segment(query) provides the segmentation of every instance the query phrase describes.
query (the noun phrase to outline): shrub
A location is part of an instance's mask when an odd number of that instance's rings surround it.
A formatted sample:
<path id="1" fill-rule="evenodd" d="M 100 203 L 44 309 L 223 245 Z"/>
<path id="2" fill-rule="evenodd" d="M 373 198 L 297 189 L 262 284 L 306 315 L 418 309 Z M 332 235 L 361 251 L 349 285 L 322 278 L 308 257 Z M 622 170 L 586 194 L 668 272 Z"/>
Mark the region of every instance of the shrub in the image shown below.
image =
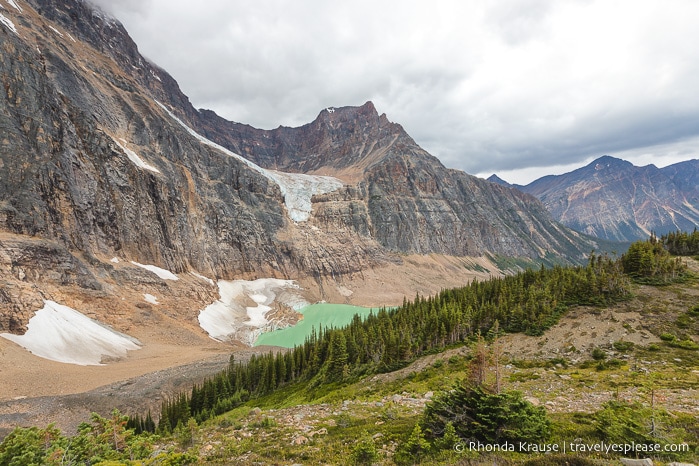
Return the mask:
<path id="1" fill-rule="evenodd" d="M 373 440 L 367 431 L 363 431 L 361 437 L 355 446 L 352 452 L 352 459 L 355 465 L 368 465 L 372 464 L 378 460 L 378 453 Z"/>
<path id="2" fill-rule="evenodd" d="M 634 343 L 632 342 L 620 340 L 613 343 L 613 346 L 617 351 L 624 352 L 631 350 L 634 346 Z"/>
<path id="3" fill-rule="evenodd" d="M 275 419 L 271 417 L 267 416 L 265 416 L 261 418 L 254 421 L 250 423 L 250 426 L 254 428 L 267 428 L 276 427 L 277 423 Z"/>
<path id="4" fill-rule="evenodd" d="M 662 333 L 659 337 L 662 341 L 669 342 L 676 340 L 676 336 L 672 334 L 665 332 L 666 333 Z"/>
<path id="5" fill-rule="evenodd" d="M 563 357 L 556 357 L 549 360 L 547 366 L 549 367 L 553 367 L 559 365 L 560 365 L 566 369 L 569 365 L 569 360 Z"/>
<path id="6" fill-rule="evenodd" d="M 686 329 L 690 327 L 692 323 L 692 319 L 688 313 L 680 315 L 679 315 L 676 320 L 676 326 L 682 329 Z"/>
<path id="7" fill-rule="evenodd" d="M 663 445 L 689 443 L 690 447 L 696 442 L 696 434 L 677 421 L 679 417 L 670 414 L 665 410 L 642 405 L 643 404 L 614 401 L 609 401 L 603 405 L 602 409 L 594 414 L 596 431 L 602 440 L 611 443 L 632 443 L 649 445 L 656 444 Z M 670 450 L 666 451 L 662 449 L 657 454 L 664 457 L 678 459 L 682 455 Z M 696 425 L 691 420 L 691 425 Z"/>
<path id="8" fill-rule="evenodd" d="M 499 393 L 491 393 L 481 386 L 471 387 L 457 385 L 454 389 L 438 396 L 426 406 L 422 424 L 429 438 L 438 438 L 443 436 L 447 430 L 447 425 L 451 423 L 458 437 L 493 443 L 500 443 L 507 441 L 512 443 L 525 442 L 539 442 L 547 439 L 550 434 L 550 422 L 543 407 L 537 407 L 525 400 L 520 392 L 510 391 Z"/>
<path id="9" fill-rule="evenodd" d="M 426 440 L 419 423 L 415 425 L 415 426 L 410 436 L 406 442 L 402 444 L 395 456 L 395 460 L 397 464 L 412 464 L 419 463 L 424 455 L 429 452 L 430 446 L 429 442 Z"/>
<path id="10" fill-rule="evenodd" d="M 562 465 L 571 466 L 595 466 L 599 464 L 593 460 L 570 455 L 550 455 L 529 460 L 524 463 L 525 466 L 558 466 Z"/>
<path id="11" fill-rule="evenodd" d="M 624 363 L 620 360 L 615 358 L 612 358 L 612 359 L 604 361 L 599 361 L 596 366 L 596 371 L 600 371 L 617 368 L 622 366 L 623 364 Z"/>
<path id="12" fill-rule="evenodd" d="M 336 416 L 336 426 L 342 428 L 346 428 L 352 426 L 353 422 L 351 417 L 347 414 L 346 413 L 342 413 Z"/>
<path id="13" fill-rule="evenodd" d="M 699 345 L 691 340 L 687 339 L 685 340 L 674 340 L 668 343 L 668 345 L 674 348 L 689 350 L 699 350 Z"/>

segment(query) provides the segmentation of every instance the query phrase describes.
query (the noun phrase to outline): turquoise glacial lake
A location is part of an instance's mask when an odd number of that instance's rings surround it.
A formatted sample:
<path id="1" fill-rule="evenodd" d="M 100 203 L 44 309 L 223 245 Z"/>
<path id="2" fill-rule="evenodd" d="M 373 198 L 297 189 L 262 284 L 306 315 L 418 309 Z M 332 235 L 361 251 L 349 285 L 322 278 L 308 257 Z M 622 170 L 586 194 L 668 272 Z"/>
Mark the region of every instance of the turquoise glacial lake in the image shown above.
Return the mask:
<path id="1" fill-rule="evenodd" d="M 373 311 L 376 315 L 378 308 L 368 308 L 343 304 L 318 303 L 307 306 L 299 310 L 304 317 L 294 326 L 261 334 L 257 339 L 254 346 L 269 345 L 290 348 L 304 344 L 306 337 L 312 333 L 314 327 L 317 332 L 320 328 L 341 327 L 348 325 L 356 314 L 364 318 Z"/>

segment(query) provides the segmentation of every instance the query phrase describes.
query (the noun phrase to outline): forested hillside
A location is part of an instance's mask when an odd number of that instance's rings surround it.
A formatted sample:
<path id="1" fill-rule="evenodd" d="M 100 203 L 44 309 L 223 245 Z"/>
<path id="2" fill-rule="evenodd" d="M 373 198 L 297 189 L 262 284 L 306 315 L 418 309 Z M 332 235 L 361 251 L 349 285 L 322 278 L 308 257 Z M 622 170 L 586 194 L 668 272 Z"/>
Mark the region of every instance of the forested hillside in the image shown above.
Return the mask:
<path id="1" fill-rule="evenodd" d="M 357 318 L 344 329 L 325 329 L 311 335 L 303 345 L 286 352 L 252 358 L 247 364 L 238 364 L 232 359 L 229 369 L 193 390 L 165 403 L 160 418 L 159 430 L 167 432 L 193 417 L 199 422 L 226 411 L 251 398 L 269 393 L 282 386 L 302 380 L 313 380 L 318 384 L 351 380 L 361 375 L 398 369 L 421 355 L 442 350 L 447 346 L 464 342 L 478 334 L 487 334 L 496 324 L 506 331 L 538 335 L 555 323 L 570 305 L 607 304 L 625 298 L 629 293 L 629 279 L 622 271 L 620 261 L 593 254 L 586 267 L 555 267 L 551 269 L 529 270 L 514 275 L 471 284 L 459 289 L 445 290 L 433 297 L 418 297 L 393 310 L 382 310 L 363 321 Z M 143 424 L 139 418 L 134 426 Z"/>
<path id="2" fill-rule="evenodd" d="M 347 328 L 319 330 L 293 350 L 258 356 L 243 364 L 231 358 L 228 369 L 191 390 L 164 402 L 158 417 L 149 412 L 127 416 L 116 411 L 106 418 L 96 414 L 81 426 L 76 437 L 67 437 L 53 427 L 17 429 L 0 444 L 0 466 L 15 464 L 194 464 L 203 461 L 222 464 L 234 457 L 241 461 L 252 458 L 302 458 L 357 464 L 452 464 L 463 452 L 455 448 L 468 431 L 484 442 L 518 438 L 541 442 L 561 442 L 571 436 L 621 443 L 625 435 L 642 446 L 654 442 L 698 448 L 691 440 L 699 426 L 683 413 L 673 413 L 631 400 L 634 404 L 607 402 L 592 414 L 551 415 L 507 386 L 537 383 L 539 367 L 553 368 L 565 381 L 574 376 L 598 382 L 611 380 L 604 372 L 615 372 L 610 387 L 638 386 L 635 397 L 642 400 L 657 387 L 693 389 L 689 378 L 676 376 L 696 366 L 698 345 L 690 338 L 699 328 L 699 306 L 693 306 L 676 317 L 649 314 L 663 345 L 652 344 L 643 349 L 623 340 L 592 352 L 588 359 L 568 369 L 570 362 L 566 357 L 543 360 L 508 359 L 509 376 L 501 381 L 504 362 L 497 338 L 505 332 L 540 336 L 575 306 L 603 309 L 634 298 L 641 284 L 651 276 L 665 287 L 674 283 L 694 289 L 696 279 L 683 260 L 667 254 L 668 240 L 651 237 L 617 259 L 593 254 L 586 266 L 530 270 L 441 292 L 433 297 L 418 296 L 394 309 L 384 309 L 363 321 L 357 317 Z M 312 412 L 328 426 L 301 436 L 291 436 L 278 422 L 295 424 L 309 414 L 286 415 L 276 409 L 314 400 L 320 405 L 298 408 L 303 414 Z M 628 366 L 627 358 L 634 353 L 641 361 L 668 358 L 677 369 L 665 366 L 667 381 L 660 376 L 641 381 L 641 371 Z M 405 392 L 439 386 L 440 394 L 416 400 Z M 313 435 L 324 436 L 325 449 L 303 449 Z M 650 251 L 652 267 L 624 271 L 638 263 Z M 648 416 L 658 420 L 657 430 L 663 437 L 645 431 Z M 405 377 L 395 370 L 416 364 L 421 368 Z M 238 447 L 216 439 L 224 428 Z M 693 458 L 691 449 L 662 458 Z M 328 410 L 327 403 L 340 399 L 343 407 Z M 575 457 L 576 464 L 593 465 L 588 459 Z M 373 394 L 380 396 L 376 402 L 359 401 Z M 380 434 L 391 439 L 378 449 Z M 487 374 L 496 364 L 497 381 Z M 269 406 L 269 415 L 252 406 Z M 693 297 L 680 287 L 678 296 Z M 472 420 L 465 423 L 459 420 L 462 413 Z M 377 376 L 388 382 L 374 386 Z M 381 412 L 376 423 L 371 412 Z M 223 449 L 215 447 L 222 442 L 229 446 Z M 426 367 L 422 360 L 435 360 Z M 403 395 L 382 396 L 397 391 Z M 348 436 L 357 440 L 347 444 Z"/>

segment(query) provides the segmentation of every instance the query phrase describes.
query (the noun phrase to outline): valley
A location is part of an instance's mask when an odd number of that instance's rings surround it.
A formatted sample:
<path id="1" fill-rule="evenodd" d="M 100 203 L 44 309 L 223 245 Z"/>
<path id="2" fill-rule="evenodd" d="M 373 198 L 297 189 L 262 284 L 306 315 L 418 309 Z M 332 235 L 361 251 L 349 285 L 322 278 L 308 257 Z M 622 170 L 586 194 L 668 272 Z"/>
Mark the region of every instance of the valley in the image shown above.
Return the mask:
<path id="1" fill-rule="evenodd" d="M 101 306 L 112 308 L 111 317 L 106 323 L 138 340 L 142 346 L 121 359 L 111 360 L 104 366 L 85 366 L 56 362 L 37 357 L 7 339 L 0 338 L 0 353 L 3 363 L 0 369 L 0 429 L 7 433 L 15 425 L 38 425 L 53 422 L 70 432 L 94 410 L 106 414 L 114 407 L 140 412 L 145 409 L 159 409 L 162 400 L 217 372 L 226 366 L 231 352 L 237 359 L 244 360 L 251 354 L 268 352 L 266 347 L 252 348 L 240 341 L 217 341 L 208 336 L 197 320 L 198 312 L 217 299 L 218 292 L 213 284 L 194 276 L 180 275 L 178 281 L 164 280 L 149 273 L 141 274 L 139 267 L 105 260 L 109 267 L 129 271 L 140 278 L 123 296 L 106 297 L 96 300 L 85 297 L 70 302 L 78 308 L 94 310 L 89 315 L 99 315 Z M 486 268 L 498 270 L 493 264 L 481 258 L 457 258 L 432 255 L 403 257 L 402 263 L 371 270 L 335 281 L 298 280 L 299 291 L 309 302 L 324 301 L 370 307 L 394 306 L 416 293 L 431 295 L 446 287 L 456 287 L 475 279 L 484 280 L 490 275 Z M 298 315 L 290 308 L 278 308 L 271 313 L 279 319 L 278 326 L 290 325 L 298 320 Z M 70 296 L 71 288 L 63 287 L 55 297 Z M 148 303 L 143 294 L 155 295 L 159 304 Z M 183 312 L 185 306 L 192 307 L 188 313 Z"/>
<path id="2" fill-rule="evenodd" d="M 570 442 L 574 434 L 593 444 L 596 440 L 592 419 L 607 404 L 618 400 L 648 406 L 650 402 L 649 382 L 653 384 L 656 410 L 660 413 L 667 411 L 676 419 L 684 419 L 686 429 L 699 429 L 696 420 L 699 409 L 699 357 L 697 351 L 671 347 L 662 335 L 696 333 L 697 317 L 682 318 L 699 300 L 699 289 L 694 278 L 687 282 L 663 286 L 633 285 L 633 298 L 608 306 L 576 306 L 540 336 L 509 334 L 501 337 L 498 343 L 503 349 L 501 378 L 506 389 L 520 390 L 531 403 L 545 407 L 557 429 L 552 443 Z M 177 449 L 183 444 L 205 464 L 233 461 L 246 463 L 278 461 L 283 458 L 299 461 L 322 461 L 342 465 L 341 457 L 353 454 L 353 447 L 345 442 L 349 438 L 362 439 L 365 431 L 375 447 L 380 464 L 391 464 L 423 409 L 436 395 L 467 377 L 474 347 L 467 343 L 421 357 L 399 370 L 355 378 L 343 384 L 316 385 L 303 382 L 254 400 L 198 426 L 193 433 L 191 443 L 181 444 L 179 440 L 165 440 L 164 447 Z M 161 401 L 164 391 L 180 392 L 227 366 L 227 354 L 221 354 L 208 360 L 107 385 L 76 395 L 19 400 L 4 403 L 0 419 L 21 419 L 33 425 L 44 425 L 49 422 L 72 426 L 85 420 L 90 409 L 107 416 L 116 402 L 123 411 L 144 409 L 144 400 Z M 488 462 L 488 456 L 465 454 L 457 451 L 429 457 L 423 464 L 445 464 L 465 458 Z M 491 457 L 504 464 L 520 464 L 532 458 L 516 455 L 512 457 Z M 238 361 L 244 362 L 256 350 L 240 348 L 232 352 Z M 601 360 L 593 358 L 594 350 L 602 350 L 609 364 L 600 369 Z M 694 274 L 699 273 L 699 261 L 684 259 Z M 150 403 L 149 408 L 157 412 L 157 403 Z M 596 460 L 609 465 L 602 456 Z"/>
<path id="3" fill-rule="evenodd" d="M 194 107 L 173 77 L 143 55 L 120 21 L 84 0 L 0 0 L 0 464 L 317 464 L 493 464 L 567 464 L 568 457 L 552 459 L 518 455 L 461 454 L 454 442 L 475 436 L 492 441 L 514 432 L 534 442 L 613 441 L 664 441 L 691 446 L 694 450 L 656 460 L 697 460 L 699 429 L 699 251 L 696 159 L 665 167 L 638 167 L 607 155 L 567 175 L 545 176 L 527 186 L 514 186 L 494 177 L 489 181 L 446 166 L 368 99 L 355 106 L 325 107 L 301 126 L 258 129 Z M 321 321 L 312 309 L 332 306 L 375 308 L 364 320 L 332 321 L 335 326 L 280 342 L 272 331 L 298 324 Z M 524 427 L 490 426 L 482 436 L 474 416 L 454 411 L 485 407 L 487 421 L 495 414 L 524 423 Z M 609 464 L 616 456 L 582 457 L 578 466 Z M 691 229 L 668 240 L 649 234 L 656 230 Z M 654 419 L 651 431 L 639 416 Z"/>

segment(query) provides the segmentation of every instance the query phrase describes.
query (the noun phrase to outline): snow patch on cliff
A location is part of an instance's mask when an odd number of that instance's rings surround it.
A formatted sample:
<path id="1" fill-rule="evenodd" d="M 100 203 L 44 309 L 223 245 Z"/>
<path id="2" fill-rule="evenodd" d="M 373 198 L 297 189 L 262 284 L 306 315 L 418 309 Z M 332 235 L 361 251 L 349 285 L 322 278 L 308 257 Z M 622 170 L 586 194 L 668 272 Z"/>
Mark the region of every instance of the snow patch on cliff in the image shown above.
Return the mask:
<path id="1" fill-rule="evenodd" d="M 50 26 L 48 27 L 52 30 L 62 38 L 65 36 L 58 30 L 52 26 Z"/>
<path id="2" fill-rule="evenodd" d="M 130 161 L 140 168 L 146 169 L 156 173 L 161 173 L 157 168 L 147 163 L 138 155 L 133 151 L 129 149 L 125 146 L 126 141 L 122 139 L 123 145 L 117 141 L 118 140 L 113 139 L 116 144 L 120 147 L 125 154 L 126 154 Z"/>
<path id="3" fill-rule="evenodd" d="M 13 0 L 6 0 L 7 3 L 21 13 L 23 11 L 21 7 Z"/>
<path id="4" fill-rule="evenodd" d="M 215 285 L 215 283 L 212 279 L 202 275 L 196 272 L 192 271 L 188 272 L 193 276 L 205 281 L 212 285 Z"/>
<path id="5" fill-rule="evenodd" d="M 240 280 L 228 281 L 222 280 L 218 281 L 220 298 L 201 311 L 198 318 L 201 327 L 214 339 L 221 341 L 237 340 L 252 346 L 254 342 L 261 333 L 271 329 L 272 324 L 266 316 L 275 306 L 283 305 L 295 309 L 299 309 L 309 304 L 300 294 L 300 288 L 294 281 L 270 278 L 262 278 L 252 281 Z"/>
<path id="6" fill-rule="evenodd" d="M 145 269 L 155 274 L 160 278 L 164 280 L 173 280 L 175 281 L 180 279 L 175 274 L 165 269 L 160 268 L 154 265 L 141 264 L 137 262 L 131 261 L 131 265 L 132 264 Z"/>
<path id="7" fill-rule="evenodd" d="M 19 35 L 14 23 L 11 20 L 0 13 L 0 23 L 4 24 L 7 28 L 11 30 L 14 34 Z"/>
<path id="8" fill-rule="evenodd" d="M 6 333 L 0 334 L 4 338 L 14 342 L 37 356 L 54 361 L 79 365 L 102 365 L 103 358 L 120 358 L 125 357 L 128 351 L 140 349 L 140 342 L 134 338 L 116 331 L 109 327 L 69 307 L 48 300 L 44 302 L 44 307 L 36 312 L 27 325 L 28 331 L 23 335 L 17 335 Z"/>

